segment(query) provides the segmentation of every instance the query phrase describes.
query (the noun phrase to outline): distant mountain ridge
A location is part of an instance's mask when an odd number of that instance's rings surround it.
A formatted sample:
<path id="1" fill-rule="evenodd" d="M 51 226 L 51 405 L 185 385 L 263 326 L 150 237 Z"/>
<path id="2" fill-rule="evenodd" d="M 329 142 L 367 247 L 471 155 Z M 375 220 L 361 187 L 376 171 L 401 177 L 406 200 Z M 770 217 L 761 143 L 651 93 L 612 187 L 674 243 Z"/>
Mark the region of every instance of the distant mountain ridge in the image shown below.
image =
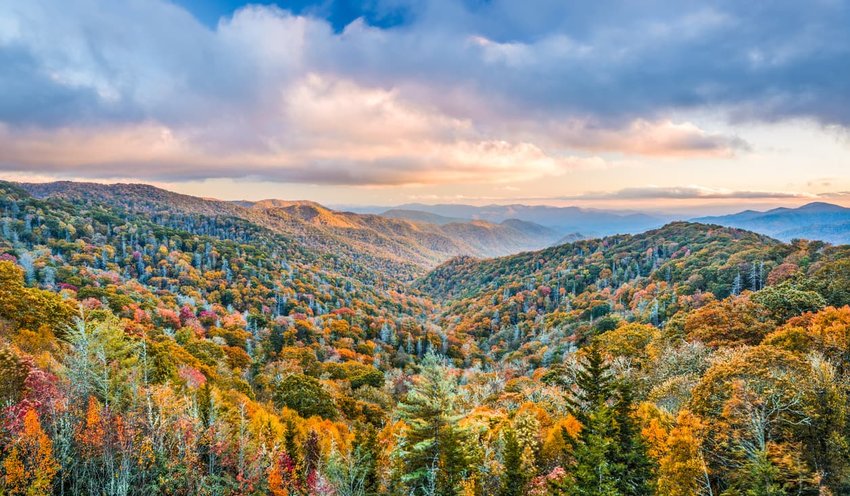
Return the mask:
<path id="1" fill-rule="evenodd" d="M 729 215 L 700 217 L 691 220 L 697 222 L 715 224 L 749 230 L 768 235 L 784 241 L 789 241 L 796 238 L 818 240 L 836 244 L 850 244 L 850 208 L 823 202 L 813 202 L 797 208 L 781 207 L 762 212 L 749 210 Z"/>
<path id="2" fill-rule="evenodd" d="M 379 214 L 384 217 L 391 218 L 401 219 L 420 222 L 426 222 L 441 225 L 460 222 L 467 222 L 471 220 L 462 218 L 450 217 L 418 210 L 398 209 L 391 209 Z"/>
<path id="3" fill-rule="evenodd" d="M 497 223 L 510 219 L 515 219 L 534 223 L 557 231 L 562 235 L 578 232 L 587 237 L 620 234 L 637 233 L 662 226 L 673 218 L 636 212 L 589 209 L 577 207 L 562 207 L 538 205 L 496 205 L 478 206 L 458 204 L 440 204 L 432 205 L 413 203 L 398 206 L 388 212 L 412 211 L 452 218 L 482 220 Z"/>
<path id="4" fill-rule="evenodd" d="M 335 211 L 313 202 L 264 201 L 253 204 L 251 211 L 281 222 L 300 238 L 333 238 L 366 251 L 378 249 L 404 261 L 412 261 L 421 266 L 429 268 L 453 256 L 466 255 L 481 257 L 498 256 L 545 247 L 556 241 L 559 237 L 557 233 L 541 226 L 527 223 L 508 222 L 499 224 L 482 221 L 454 222 L 442 224 L 385 217 L 377 215 Z"/>

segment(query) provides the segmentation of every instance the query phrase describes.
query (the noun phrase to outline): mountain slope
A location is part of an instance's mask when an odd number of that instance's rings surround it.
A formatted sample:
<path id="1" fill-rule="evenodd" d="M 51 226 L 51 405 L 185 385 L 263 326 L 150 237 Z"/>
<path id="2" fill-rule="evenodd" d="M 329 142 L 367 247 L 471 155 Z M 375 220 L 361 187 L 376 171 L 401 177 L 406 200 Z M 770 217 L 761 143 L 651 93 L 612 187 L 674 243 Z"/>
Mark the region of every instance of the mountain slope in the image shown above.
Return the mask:
<path id="1" fill-rule="evenodd" d="M 796 238 L 819 240 L 837 244 L 844 244 L 850 242 L 850 209 L 832 204 L 820 202 L 815 202 L 796 208 L 778 208 L 763 212 L 749 210 L 730 215 L 695 218 L 694 222 L 704 222 L 745 229 L 766 234 L 787 241 Z"/>
<path id="2" fill-rule="evenodd" d="M 61 181 L 48 183 L 23 183 L 17 184 L 34 197 L 39 199 L 58 198 L 80 202 L 98 202 L 121 206 L 129 210 L 148 214 L 177 211 L 187 213 L 215 216 L 220 215 L 239 217 L 244 213 L 244 208 L 232 203 L 180 194 L 145 184 L 129 184 L 125 183 L 107 184 Z"/>
<path id="3" fill-rule="evenodd" d="M 431 268 L 451 257 L 461 255 L 484 257 L 496 256 L 544 247 L 557 240 L 558 236 L 554 231 L 534 224 L 518 221 L 507 221 L 500 224 L 479 221 L 439 224 L 373 215 L 334 211 L 312 202 L 258 202 L 250 208 L 280 222 L 279 228 L 297 237 L 338 249 L 338 245 L 346 245 L 361 251 L 382 253 L 401 264 L 408 263 L 427 268 Z"/>
<path id="4" fill-rule="evenodd" d="M 539 359 L 546 349 L 551 357 L 565 354 L 600 330 L 598 326 L 625 320 L 660 324 L 694 304 L 728 296 L 745 289 L 757 290 L 765 285 L 769 274 L 784 261 L 795 248 L 768 237 L 747 231 L 693 223 L 676 222 L 645 233 L 579 241 L 538 251 L 485 260 L 462 257 L 450 260 L 416 282 L 416 287 L 436 301 L 444 301 L 439 324 L 454 331 L 458 340 L 474 339 L 483 356 L 497 360 L 508 358 L 527 360 L 532 354 Z"/>
<path id="5" fill-rule="evenodd" d="M 37 198 L 58 198 L 85 204 L 100 203 L 151 216 L 174 214 L 237 218 L 271 230 L 286 237 L 311 252 L 340 261 L 343 265 L 356 268 L 356 273 L 367 280 L 374 280 L 379 275 L 402 281 L 408 281 L 452 257 L 460 255 L 483 257 L 503 255 L 547 246 L 557 240 L 557 234 L 541 226 L 513 221 L 497 224 L 482 221 L 439 224 L 332 210 L 312 201 L 265 200 L 256 202 L 229 202 L 183 195 L 142 184 L 101 184 L 66 182 L 41 184 L 20 184 L 22 188 Z"/>
<path id="6" fill-rule="evenodd" d="M 391 303 L 396 293 L 362 279 L 356 268 L 329 263 L 297 242 L 274 231 L 241 218 L 185 213 L 214 207 L 220 203 L 131 186 L 97 189 L 84 201 L 75 196 L 80 186 L 61 187 L 61 193 L 43 200 L 30 195 L 26 189 L 0 181 L 0 203 L 4 213 L 0 252 L 13 254 L 31 274 L 27 277 L 53 289 L 71 288 L 82 298 L 93 297 L 125 313 L 137 306 L 148 309 L 169 305 L 196 306 L 196 313 L 217 306 L 219 312 L 242 312 L 266 321 L 296 315 L 317 318 L 345 308 L 361 311 L 366 315 L 400 318 L 413 299 L 399 305 Z M 115 194 L 117 189 L 123 192 L 126 203 L 161 212 L 161 201 L 180 200 L 183 212 L 176 208 L 156 214 L 135 211 L 98 199 Z M 132 192 L 152 195 L 143 207 Z M 410 314 L 420 314 L 424 309 L 411 307 Z M 108 287 L 114 295 L 106 297 Z"/>
<path id="7" fill-rule="evenodd" d="M 418 282 L 418 286 L 436 298 L 453 298 L 470 296 L 483 290 L 497 288 L 516 279 L 539 279 L 547 283 L 556 283 L 563 287 L 572 287 L 572 282 L 578 281 L 579 286 L 591 283 L 604 286 L 616 285 L 625 280 L 644 278 L 670 268 L 672 278 L 677 275 L 689 277 L 689 273 L 682 274 L 697 262 L 705 280 L 708 271 L 722 272 L 724 267 L 735 267 L 735 262 L 746 253 L 766 252 L 781 243 L 768 237 L 747 231 L 693 223 L 675 222 L 658 229 L 635 235 L 620 235 L 598 239 L 584 240 L 536 251 L 487 260 L 475 260 L 467 258 L 454 259 L 439 267 Z M 692 289 L 710 291 L 718 294 L 726 293 L 737 273 L 733 271 L 720 277 L 716 286 L 704 280 Z"/>

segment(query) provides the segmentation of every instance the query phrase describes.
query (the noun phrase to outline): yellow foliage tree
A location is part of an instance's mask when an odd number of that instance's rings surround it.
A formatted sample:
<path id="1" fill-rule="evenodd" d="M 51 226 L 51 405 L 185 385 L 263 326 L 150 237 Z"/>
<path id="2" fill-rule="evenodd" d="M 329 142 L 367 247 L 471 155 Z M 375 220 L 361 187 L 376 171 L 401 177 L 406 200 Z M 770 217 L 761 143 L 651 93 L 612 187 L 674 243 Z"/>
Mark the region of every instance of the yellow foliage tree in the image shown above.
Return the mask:
<path id="1" fill-rule="evenodd" d="M 654 403 L 648 402 L 642 402 L 638 407 L 635 413 L 641 428 L 642 437 L 646 440 L 648 455 L 655 460 L 658 461 L 664 453 L 667 438 L 674 419 L 665 411 L 657 407 Z"/>
<path id="2" fill-rule="evenodd" d="M 820 351 L 839 363 L 846 360 L 850 359 L 850 306 L 845 306 L 840 308 L 832 307 L 825 308 L 815 313 L 809 313 L 791 319 L 784 325 L 766 337 L 764 343 L 782 347 L 791 351 L 801 353 L 807 353 L 814 350 Z"/>
<path id="3" fill-rule="evenodd" d="M 44 329 L 54 332 L 63 331 L 74 314 L 74 309 L 58 295 L 54 293 L 34 288 L 29 288 L 24 285 L 24 271 L 12 262 L 2 261 L 0 265 L 0 317 L 10 322 L 15 330 L 26 329 L 33 331 Z"/>
<path id="4" fill-rule="evenodd" d="M 555 465 L 562 464 L 565 456 L 571 445 L 571 440 L 577 439 L 582 427 L 579 421 L 573 415 L 568 415 L 557 422 L 550 428 L 546 431 L 541 451 L 541 455 L 548 464 Z M 566 435 L 569 439 L 565 438 Z"/>
<path id="5" fill-rule="evenodd" d="M 663 446 L 663 453 L 659 461 L 657 486 L 659 494 L 670 496 L 691 496 L 697 494 L 700 478 L 707 474 L 701 451 L 703 425 L 699 417 L 687 410 L 682 410 L 677 417 L 676 424 L 671 430 Z"/>
<path id="6" fill-rule="evenodd" d="M 603 352 L 614 357 L 628 357 L 641 363 L 657 356 L 658 352 L 657 342 L 660 338 L 661 334 L 660 330 L 652 325 L 635 323 L 628 323 L 600 335 L 595 340 L 600 345 Z"/>

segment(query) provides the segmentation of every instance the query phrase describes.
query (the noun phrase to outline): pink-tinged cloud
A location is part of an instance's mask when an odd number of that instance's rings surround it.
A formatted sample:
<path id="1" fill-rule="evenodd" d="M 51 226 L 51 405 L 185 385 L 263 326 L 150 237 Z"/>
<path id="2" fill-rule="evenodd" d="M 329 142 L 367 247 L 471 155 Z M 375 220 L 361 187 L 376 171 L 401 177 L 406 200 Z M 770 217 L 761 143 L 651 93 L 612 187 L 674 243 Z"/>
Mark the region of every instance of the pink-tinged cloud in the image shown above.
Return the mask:
<path id="1" fill-rule="evenodd" d="M 748 143 L 739 137 L 707 132 L 690 122 L 676 123 L 669 120 L 654 122 L 639 119 L 630 123 L 624 128 L 614 129 L 573 122 L 555 126 L 553 133 L 563 140 L 579 148 L 595 151 L 614 151 L 625 154 L 655 157 L 691 158 L 727 158 L 739 153 L 749 151 L 751 147 Z"/>
<path id="2" fill-rule="evenodd" d="M 152 122 L 119 125 L 20 130 L 0 125 L 0 168 L 9 171 L 24 169 L 60 174 L 67 172 L 105 178 L 130 177 L 151 180 L 181 180 L 247 177 L 264 180 L 334 184 L 390 185 L 395 184 L 437 184 L 447 182 L 507 182 L 561 174 L 577 168 L 601 166 L 602 158 L 552 155 L 532 143 L 493 139 L 477 131 L 471 123 L 401 101 L 395 91 L 362 88 L 350 82 L 331 81 L 311 73 L 254 116 L 252 126 L 267 133 L 261 143 L 252 139 L 242 143 L 222 127 L 166 126 Z"/>
<path id="3" fill-rule="evenodd" d="M 495 0 L 474 10 L 463 2 L 426 1 L 408 5 L 414 14 L 409 24 L 385 30 L 357 20 L 337 34 L 325 20 L 258 5 L 242 8 L 210 29 L 171 2 L 156 0 L 116 2 L 30 0 L 0 3 L 0 138 L 0 169 L 7 171 L 175 181 L 209 178 L 242 178 L 324 184 L 436 184 L 456 182 L 507 183 L 563 174 L 579 168 L 596 168 L 634 156 L 683 159 L 732 157 L 751 148 L 743 139 L 670 119 L 684 111 L 734 107 L 737 117 L 761 121 L 797 117 L 843 126 L 850 123 L 846 31 L 848 10 L 828 3 L 774 18 L 781 28 L 758 22 L 763 12 L 742 2 L 638 8 L 626 1 L 599 7 L 535 0 L 530 3 Z M 819 26 L 818 35 L 797 26 Z M 758 46 L 742 55 L 740 46 Z"/>

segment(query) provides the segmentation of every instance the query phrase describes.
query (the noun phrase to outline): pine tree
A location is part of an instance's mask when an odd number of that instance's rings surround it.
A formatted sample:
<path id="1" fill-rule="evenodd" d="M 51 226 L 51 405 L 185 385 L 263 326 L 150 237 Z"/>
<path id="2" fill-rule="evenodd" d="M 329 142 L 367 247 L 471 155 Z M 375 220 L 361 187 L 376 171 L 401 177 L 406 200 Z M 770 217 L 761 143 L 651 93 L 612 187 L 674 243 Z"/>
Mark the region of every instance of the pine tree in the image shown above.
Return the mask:
<path id="1" fill-rule="evenodd" d="M 303 476 L 305 479 L 305 484 L 309 491 L 313 489 L 316 481 L 317 471 L 321 456 L 318 434 L 312 429 L 308 434 L 303 446 L 302 452 L 304 457 L 303 464 Z"/>
<path id="2" fill-rule="evenodd" d="M 503 451 L 503 458 L 504 470 L 501 481 L 501 487 L 500 496 L 521 496 L 524 492 L 525 486 L 527 482 L 522 469 L 522 451 L 515 434 L 512 430 L 508 430 L 505 436 L 505 443 Z"/>
<path id="3" fill-rule="evenodd" d="M 646 444 L 634 419 L 634 405 L 633 394 L 631 385 L 622 381 L 617 388 L 618 397 L 613 410 L 616 429 L 616 438 L 617 448 L 615 452 L 615 465 L 620 472 L 618 476 L 618 487 L 623 495 L 643 496 L 652 494 L 652 463 L 648 455 Z"/>
<path id="4" fill-rule="evenodd" d="M 210 448 L 211 440 L 208 432 L 212 425 L 214 414 L 214 409 L 209 382 L 206 382 L 199 392 L 198 399 L 198 411 L 202 428 L 206 434 L 202 436 L 199 442 L 199 454 L 202 460 L 206 460 L 208 474 L 215 474 L 215 452 Z"/>
<path id="5" fill-rule="evenodd" d="M 359 425 L 355 435 L 353 450 L 357 457 L 363 471 L 363 492 L 365 496 L 376 496 L 379 492 L 378 461 L 378 441 L 376 428 L 371 423 L 365 423 Z"/>
<path id="6" fill-rule="evenodd" d="M 626 384 L 616 384 L 609 367 L 596 346 L 591 346 L 583 360 L 582 367 L 576 374 L 576 388 L 569 402 L 572 415 L 578 419 L 582 425 L 575 451 L 571 482 L 564 489 L 567 494 L 579 496 L 643 496 L 652 494 L 651 467 L 644 442 L 632 417 L 634 407 L 631 388 Z"/>
<path id="7" fill-rule="evenodd" d="M 615 428 L 613 412 L 609 402 L 614 390 L 613 378 L 610 369 L 596 346 L 590 346 L 584 356 L 582 366 L 576 374 L 574 391 L 572 397 L 568 399 L 571 413 L 582 425 L 574 455 L 575 460 L 571 471 L 573 481 L 563 489 L 570 495 L 592 496 L 618 495 L 616 475 L 618 471 L 613 467 L 614 459 Z"/>
<path id="8" fill-rule="evenodd" d="M 290 417 L 285 422 L 286 430 L 284 436 L 284 445 L 283 445 L 286 456 L 294 467 L 299 470 L 301 466 L 300 453 L 296 441 L 296 426 L 294 422 Z"/>
<path id="9" fill-rule="evenodd" d="M 401 417 L 409 426 L 405 439 L 406 450 L 403 455 L 405 473 L 403 479 L 410 489 L 411 494 L 428 494 L 431 488 L 436 487 L 437 494 L 454 494 L 470 464 L 464 448 L 464 432 L 455 425 L 458 419 L 456 402 L 457 392 L 457 381 L 444 360 L 430 350 L 423 359 L 420 374 L 404 401 L 399 406 Z"/>
<path id="10" fill-rule="evenodd" d="M 568 400 L 570 411 L 579 422 L 585 425 L 589 419 L 590 413 L 606 406 L 613 393 L 615 387 L 609 365 L 606 364 L 602 355 L 596 346 L 590 346 L 583 360 L 582 367 L 576 372 L 574 393 Z"/>
<path id="11" fill-rule="evenodd" d="M 618 488 L 618 475 L 620 468 L 615 465 L 615 440 L 613 434 L 614 426 L 612 411 L 608 406 L 603 406 L 587 413 L 575 453 L 575 462 L 572 468 L 572 481 L 565 489 L 566 494 L 572 496 L 622 496 Z"/>

